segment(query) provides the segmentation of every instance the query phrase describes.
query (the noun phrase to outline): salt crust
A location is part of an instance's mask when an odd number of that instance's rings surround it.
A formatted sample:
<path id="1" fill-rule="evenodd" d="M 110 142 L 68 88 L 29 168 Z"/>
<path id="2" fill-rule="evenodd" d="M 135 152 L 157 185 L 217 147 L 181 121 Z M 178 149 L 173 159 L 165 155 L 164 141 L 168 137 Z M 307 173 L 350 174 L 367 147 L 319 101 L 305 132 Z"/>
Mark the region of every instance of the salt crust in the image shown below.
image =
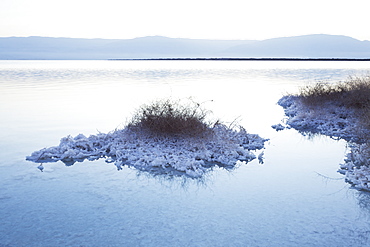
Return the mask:
<path id="1" fill-rule="evenodd" d="M 347 141 L 350 149 L 349 153 L 347 153 L 343 164 L 340 164 L 340 173 L 345 175 L 346 181 L 352 184 L 356 188 L 360 190 L 370 190 L 370 155 L 365 151 L 369 149 L 368 144 L 364 143 L 359 134 L 358 120 L 355 116 L 354 111 L 343 106 L 336 105 L 335 102 L 327 102 L 320 104 L 320 108 L 316 107 L 308 107 L 303 104 L 299 96 L 284 96 L 277 103 L 284 108 L 287 119 L 285 119 L 285 128 L 294 128 L 304 135 L 321 134 L 326 135 L 334 139 L 343 139 Z M 361 135 L 369 135 L 368 130 L 362 130 Z"/>
<path id="2" fill-rule="evenodd" d="M 233 130 L 221 124 L 217 124 L 212 130 L 212 134 L 203 137 L 191 136 L 161 136 L 139 131 L 134 131 L 127 128 L 106 134 L 101 133 L 87 137 L 82 134 L 77 135 L 76 137 L 68 136 L 61 139 L 59 146 L 50 147 L 36 151 L 26 158 L 27 160 L 39 163 L 62 161 L 67 165 L 73 165 L 76 161 L 91 160 L 96 160 L 104 157 L 108 163 L 114 163 L 118 170 L 121 170 L 124 165 L 131 166 L 141 170 L 151 171 L 153 170 L 159 171 L 163 174 L 170 174 L 185 175 L 191 177 L 200 177 L 208 170 L 216 165 L 222 167 L 233 167 L 239 162 L 249 162 L 257 157 L 251 150 L 258 150 L 264 148 L 264 144 L 268 139 L 262 138 L 255 134 L 248 134 L 242 127 L 238 130 Z M 39 167 L 43 168 L 42 163 Z"/>

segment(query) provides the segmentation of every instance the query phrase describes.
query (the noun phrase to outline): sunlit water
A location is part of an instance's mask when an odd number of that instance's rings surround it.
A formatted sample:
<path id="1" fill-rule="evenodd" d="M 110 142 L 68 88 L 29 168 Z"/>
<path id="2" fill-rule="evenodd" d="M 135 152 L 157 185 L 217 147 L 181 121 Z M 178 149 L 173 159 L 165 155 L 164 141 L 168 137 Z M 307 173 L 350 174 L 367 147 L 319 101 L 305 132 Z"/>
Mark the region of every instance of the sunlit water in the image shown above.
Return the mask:
<path id="1" fill-rule="evenodd" d="M 325 137 L 304 138 L 293 129 L 277 132 L 270 127 L 284 119 L 283 109 L 275 104 L 285 93 L 296 92 L 299 86 L 320 81 L 343 81 L 350 75 L 365 75 L 370 73 L 370 62 L 302 62 L 252 61 L 0 61 L 0 155 L 0 247 L 27 246 L 370 246 L 370 194 L 352 189 L 337 171 L 346 151 L 345 142 L 332 140 Z M 213 112 L 213 116 L 227 123 L 237 122 L 251 132 L 271 140 L 266 144 L 264 165 L 255 160 L 230 171 L 215 168 L 200 179 L 176 178 L 142 172 L 127 167 L 120 171 L 102 160 L 91 162 L 87 161 L 67 167 L 61 162 L 45 164 L 44 173 L 37 169 L 38 164 L 26 161 L 24 157 L 41 148 L 58 145 L 60 138 L 68 135 L 105 133 L 123 127 L 137 107 L 152 100 L 169 97 L 174 99 L 191 97 Z"/>

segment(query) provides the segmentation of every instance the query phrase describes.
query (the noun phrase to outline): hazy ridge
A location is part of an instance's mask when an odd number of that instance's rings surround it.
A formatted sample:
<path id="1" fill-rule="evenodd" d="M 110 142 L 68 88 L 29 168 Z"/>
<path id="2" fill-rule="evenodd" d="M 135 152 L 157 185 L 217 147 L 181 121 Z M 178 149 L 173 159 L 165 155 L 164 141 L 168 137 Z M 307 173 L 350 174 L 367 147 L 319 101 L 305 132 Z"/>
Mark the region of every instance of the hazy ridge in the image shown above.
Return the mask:
<path id="1" fill-rule="evenodd" d="M 252 40 L 212 40 L 171 38 L 159 36 L 153 36 L 131 39 L 89 39 L 67 38 L 35 37 L 14 37 L 0 38 L 0 60 L 21 59 L 124 59 L 147 58 L 215 58 L 225 57 L 234 58 L 260 58 L 264 57 L 269 58 L 370 58 L 370 41 L 362 41 L 346 36 L 334 35 L 317 34 L 300 36 L 269 39 L 260 41 Z"/>

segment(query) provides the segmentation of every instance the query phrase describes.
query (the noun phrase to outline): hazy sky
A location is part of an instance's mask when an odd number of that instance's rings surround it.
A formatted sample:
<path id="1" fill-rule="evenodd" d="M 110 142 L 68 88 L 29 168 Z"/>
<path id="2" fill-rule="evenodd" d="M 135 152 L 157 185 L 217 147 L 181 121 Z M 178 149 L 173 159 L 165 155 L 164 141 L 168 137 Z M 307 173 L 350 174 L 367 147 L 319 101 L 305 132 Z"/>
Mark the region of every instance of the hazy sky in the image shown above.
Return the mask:
<path id="1" fill-rule="evenodd" d="M 102 1 L 92 0 L 0 0 L 0 37 L 19 36 L 39 36 L 89 38 L 131 38 L 155 35 L 189 38 L 236 39 L 259 40 L 268 38 L 322 33 L 327 34 L 346 35 L 362 40 L 370 40 L 369 26 L 370 22 L 369 7 L 369 0 L 225 0 L 221 1 L 215 0 L 107 0 Z"/>

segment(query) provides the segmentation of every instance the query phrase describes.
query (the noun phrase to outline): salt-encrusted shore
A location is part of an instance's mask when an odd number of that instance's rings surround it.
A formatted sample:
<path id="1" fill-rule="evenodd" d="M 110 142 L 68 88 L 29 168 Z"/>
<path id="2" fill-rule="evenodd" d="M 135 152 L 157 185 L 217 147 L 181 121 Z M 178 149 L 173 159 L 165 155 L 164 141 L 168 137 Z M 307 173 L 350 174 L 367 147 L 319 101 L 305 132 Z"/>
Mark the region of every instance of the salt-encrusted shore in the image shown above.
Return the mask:
<path id="1" fill-rule="evenodd" d="M 101 133 L 87 137 L 82 134 L 77 135 L 76 137 L 68 136 L 61 139 L 59 146 L 47 148 L 36 151 L 25 159 L 41 164 L 39 169 L 43 169 L 42 163 L 61 161 L 68 165 L 72 165 L 75 161 L 92 160 L 103 158 L 108 162 L 113 162 L 119 171 L 125 165 L 146 171 L 150 171 L 154 169 L 158 172 L 158 168 L 161 173 L 171 175 L 184 175 L 190 177 L 200 177 L 208 170 L 215 166 L 224 167 L 234 167 L 237 163 L 244 162 L 249 162 L 257 157 L 251 150 L 264 149 L 264 144 L 267 140 L 255 134 L 249 134 L 242 128 L 235 130 L 229 128 L 222 124 L 219 124 L 212 128 L 212 134 L 203 137 L 195 136 L 175 136 L 156 135 L 141 131 L 134 131 L 128 128 L 117 130 L 107 134 Z"/>
<path id="2" fill-rule="evenodd" d="M 356 116 L 354 110 L 337 104 L 331 101 L 321 102 L 320 106 L 308 106 L 303 103 L 301 97 L 289 95 L 281 98 L 277 103 L 284 108 L 286 118 L 284 125 L 280 124 L 272 126 L 277 130 L 281 130 L 284 128 L 294 128 L 304 135 L 317 134 L 321 134 L 326 135 L 334 139 L 343 139 L 347 141 L 350 149 L 346 156 L 343 164 L 340 164 L 340 168 L 339 172 L 345 175 L 346 180 L 359 190 L 370 190 L 370 163 L 369 144 L 365 142 L 363 137 L 370 135 L 369 130 L 360 127 L 359 120 Z"/>

